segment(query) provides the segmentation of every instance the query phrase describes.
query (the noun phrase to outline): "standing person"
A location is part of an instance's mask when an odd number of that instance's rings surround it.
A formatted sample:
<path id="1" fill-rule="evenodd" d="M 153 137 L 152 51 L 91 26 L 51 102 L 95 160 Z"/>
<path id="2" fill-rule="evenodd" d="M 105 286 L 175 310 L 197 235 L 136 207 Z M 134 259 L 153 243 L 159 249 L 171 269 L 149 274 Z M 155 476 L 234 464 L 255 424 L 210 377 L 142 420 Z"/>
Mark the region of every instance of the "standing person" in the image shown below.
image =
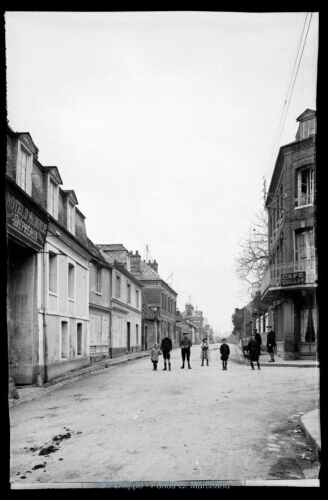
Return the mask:
<path id="1" fill-rule="evenodd" d="M 171 349 L 172 351 L 172 342 L 167 332 L 166 331 L 164 338 L 162 339 L 160 348 L 162 352 L 164 361 L 164 366 L 163 370 L 167 370 L 167 361 L 168 363 L 169 371 L 171 371 L 170 354 Z"/>
<path id="2" fill-rule="evenodd" d="M 223 340 L 222 338 L 222 345 L 221 343 L 220 349 L 222 364 L 223 367 L 222 370 L 227 370 L 227 361 L 229 357 L 230 353 L 230 348 L 226 341 L 225 337 Z"/>
<path id="3" fill-rule="evenodd" d="M 210 355 L 209 344 L 206 336 L 202 341 L 201 346 L 201 353 L 200 355 L 202 362 L 201 366 L 204 366 L 204 360 L 208 361 L 207 362 L 207 367 L 209 364 Z"/>
<path id="4" fill-rule="evenodd" d="M 150 353 L 150 358 L 153 364 L 153 371 L 157 371 L 158 356 L 162 353 L 161 352 L 159 348 L 159 344 L 157 343 L 155 343 Z"/>
<path id="5" fill-rule="evenodd" d="M 267 334 L 267 348 L 271 358 L 269 361 L 270 362 L 274 362 L 274 349 L 276 345 L 275 336 L 275 332 L 273 331 L 271 326 L 267 326 L 268 333 Z"/>
<path id="6" fill-rule="evenodd" d="M 188 366 L 189 369 L 191 369 L 190 362 L 190 349 L 192 345 L 192 343 L 188 336 L 188 332 L 184 332 L 183 337 L 180 342 L 181 351 L 182 359 L 183 365 L 182 363 L 181 369 L 183 369 L 185 364 L 185 358 L 187 358 Z"/>
<path id="7" fill-rule="evenodd" d="M 259 357 L 259 347 L 258 343 L 255 339 L 255 334 L 253 333 L 248 343 L 247 350 L 249 353 L 250 360 L 252 369 L 254 370 L 253 360 L 257 362 L 258 369 L 260 370 Z"/>
<path id="8" fill-rule="evenodd" d="M 258 332 L 257 329 L 254 329 L 255 339 L 258 342 L 259 346 L 259 356 L 261 353 L 261 348 L 262 340 L 261 336 Z"/>

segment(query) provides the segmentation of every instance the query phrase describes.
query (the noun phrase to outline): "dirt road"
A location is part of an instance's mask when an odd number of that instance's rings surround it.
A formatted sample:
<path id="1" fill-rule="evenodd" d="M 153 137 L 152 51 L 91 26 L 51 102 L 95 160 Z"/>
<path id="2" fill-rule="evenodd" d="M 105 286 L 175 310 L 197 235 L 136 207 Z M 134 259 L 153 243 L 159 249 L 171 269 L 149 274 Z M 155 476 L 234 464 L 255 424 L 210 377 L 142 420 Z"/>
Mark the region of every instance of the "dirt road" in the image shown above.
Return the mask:
<path id="1" fill-rule="evenodd" d="M 210 366 L 200 367 L 199 346 L 192 346 L 192 369 L 181 369 L 180 350 L 174 350 L 172 356 L 172 371 L 162 371 L 163 363 L 161 358 L 158 372 L 153 372 L 150 359 L 141 359 L 65 385 L 35 400 L 10 409 L 11 441 L 11 482 L 28 484 L 69 482 L 221 480 L 318 478 L 319 465 L 309 447 L 299 426 L 300 417 L 318 405 L 318 372 L 316 368 L 272 367 L 253 371 L 247 366 L 228 360 L 228 371 L 222 371 L 217 346 L 212 346 Z"/>

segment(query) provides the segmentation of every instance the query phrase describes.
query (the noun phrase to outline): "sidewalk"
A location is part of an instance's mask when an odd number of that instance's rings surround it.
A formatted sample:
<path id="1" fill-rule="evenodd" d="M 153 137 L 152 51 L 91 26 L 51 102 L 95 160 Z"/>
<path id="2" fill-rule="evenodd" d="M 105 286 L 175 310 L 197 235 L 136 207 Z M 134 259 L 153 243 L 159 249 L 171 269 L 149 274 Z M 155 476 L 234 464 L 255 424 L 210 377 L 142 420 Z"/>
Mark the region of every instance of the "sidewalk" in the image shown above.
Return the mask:
<path id="1" fill-rule="evenodd" d="M 319 368 L 319 361 L 315 360 L 285 360 L 275 354 L 274 358 L 274 362 L 270 362 L 270 355 L 267 353 L 261 352 L 261 355 L 259 356 L 259 360 L 261 367 L 283 366 L 286 367 L 303 367 L 301 368 L 310 367 Z M 249 364 L 249 360 L 243 355 L 241 347 L 238 345 L 236 345 L 239 356 L 239 362 L 245 364 Z"/>
<path id="2" fill-rule="evenodd" d="M 121 356 L 117 358 L 111 358 L 96 362 L 85 367 L 75 370 L 73 370 L 62 376 L 56 378 L 46 383 L 41 387 L 37 387 L 35 384 L 26 386 L 16 386 L 17 392 L 18 390 L 19 399 L 9 399 L 9 409 L 22 403 L 30 401 L 37 398 L 62 386 L 71 381 L 75 381 L 103 370 L 117 366 L 140 358 L 149 357 L 150 351 L 142 351 Z"/>

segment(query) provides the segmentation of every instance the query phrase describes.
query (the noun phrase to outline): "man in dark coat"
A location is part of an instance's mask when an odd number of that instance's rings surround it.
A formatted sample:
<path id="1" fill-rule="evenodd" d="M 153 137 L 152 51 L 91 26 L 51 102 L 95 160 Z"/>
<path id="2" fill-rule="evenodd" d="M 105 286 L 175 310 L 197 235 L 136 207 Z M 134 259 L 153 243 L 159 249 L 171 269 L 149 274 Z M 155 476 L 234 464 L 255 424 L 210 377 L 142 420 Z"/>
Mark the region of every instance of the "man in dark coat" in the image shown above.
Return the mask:
<path id="1" fill-rule="evenodd" d="M 255 339 L 255 334 L 252 334 L 250 339 L 248 343 L 247 350 L 248 351 L 252 369 L 254 370 L 253 360 L 257 362 L 258 369 L 260 369 L 259 358 L 259 347 L 258 343 Z"/>
<path id="2" fill-rule="evenodd" d="M 255 339 L 258 342 L 259 346 L 259 356 L 261 353 L 261 348 L 262 340 L 261 336 L 258 332 L 257 329 L 254 329 Z"/>
<path id="3" fill-rule="evenodd" d="M 171 349 L 172 351 L 172 342 L 168 335 L 167 331 L 164 337 L 161 342 L 160 350 L 162 351 L 164 362 L 164 366 L 163 370 L 167 370 L 167 361 L 168 363 L 169 371 L 171 371 L 170 354 Z"/>
<path id="4" fill-rule="evenodd" d="M 267 332 L 268 330 L 267 337 L 267 348 L 271 358 L 270 361 L 270 362 L 274 362 L 274 352 L 276 344 L 275 337 L 275 332 L 273 331 L 271 326 L 267 326 Z"/>
<path id="5" fill-rule="evenodd" d="M 190 362 L 190 349 L 192 345 L 192 343 L 188 336 L 187 332 L 183 333 L 183 337 L 180 342 L 181 351 L 182 359 L 183 365 L 182 363 L 181 369 L 185 368 L 184 367 L 185 362 L 185 358 L 187 358 L 188 366 L 189 369 L 191 369 Z"/>

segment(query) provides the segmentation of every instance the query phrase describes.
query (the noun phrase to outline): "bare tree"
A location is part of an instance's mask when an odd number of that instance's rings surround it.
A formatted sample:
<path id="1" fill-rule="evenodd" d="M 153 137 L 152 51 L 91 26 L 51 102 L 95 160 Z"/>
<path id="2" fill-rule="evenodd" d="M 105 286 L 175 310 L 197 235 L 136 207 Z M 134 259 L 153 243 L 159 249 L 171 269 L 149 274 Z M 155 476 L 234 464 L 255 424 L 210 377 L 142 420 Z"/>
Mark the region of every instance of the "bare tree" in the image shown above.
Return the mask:
<path id="1" fill-rule="evenodd" d="M 267 214 L 264 210 L 257 213 L 254 217 L 252 225 L 249 229 L 248 235 L 240 240 L 240 251 L 235 258 L 236 266 L 236 276 L 246 285 L 247 293 L 253 294 L 260 289 L 262 279 L 268 267 L 269 262 L 268 241 L 268 218 Z"/>

